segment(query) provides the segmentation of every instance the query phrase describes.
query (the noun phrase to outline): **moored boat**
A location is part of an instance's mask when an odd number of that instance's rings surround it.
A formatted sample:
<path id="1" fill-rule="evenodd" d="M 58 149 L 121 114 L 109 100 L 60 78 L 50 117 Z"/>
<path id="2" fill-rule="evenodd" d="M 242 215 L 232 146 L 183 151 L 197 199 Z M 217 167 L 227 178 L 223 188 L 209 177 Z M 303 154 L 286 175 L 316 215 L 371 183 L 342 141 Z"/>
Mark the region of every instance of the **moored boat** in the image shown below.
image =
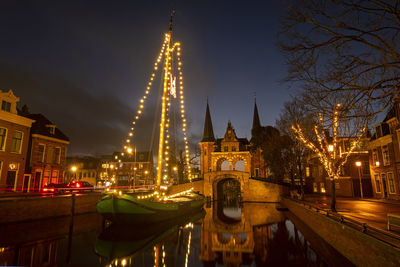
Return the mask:
<path id="1" fill-rule="evenodd" d="M 191 213 L 197 210 L 201 210 L 206 199 L 202 195 L 190 192 L 186 192 L 178 196 L 161 197 L 156 193 L 144 196 L 139 195 L 117 194 L 109 194 L 104 197 L 97 204 L 97 211 L 107 219 L 117 223 L 122 223 L 127 222 L 135 224 L 144 224 L 161 222 Z"/>

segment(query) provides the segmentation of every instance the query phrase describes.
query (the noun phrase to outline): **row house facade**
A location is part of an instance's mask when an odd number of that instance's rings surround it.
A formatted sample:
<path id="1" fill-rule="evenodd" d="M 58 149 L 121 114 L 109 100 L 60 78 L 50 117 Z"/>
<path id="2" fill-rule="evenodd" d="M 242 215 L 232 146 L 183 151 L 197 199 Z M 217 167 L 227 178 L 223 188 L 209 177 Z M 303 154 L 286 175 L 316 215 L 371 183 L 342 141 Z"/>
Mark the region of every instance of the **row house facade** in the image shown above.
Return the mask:
<path id="1" fill-rule="evenodd" d="M 99 158 L 95 157 L 85 156 L 87 157 L 68 157 L 67 162 L 66 173 L 64 182 L 67 183 L 73 181 L 85 181 L 93 185 L 102 185 L 101 183 L 99 184 L 102 168 L 102 162 L 104 161 L 102 157 Z"/>
<path id="2" fill-rule="evenodd" d="M 120 186 L 136 186 L 152 184 L 154 183 L 153 178 L 153 167 L 154 165 L 152 151 L 136 151 L 130 154 L 117 152 L 113 153 L 111 161 L 104 167 L 108 167 L 107 173 L 109 177 L 108 180 Z"/>
<path id="3" fill-rule="evenodd" d="M 370 160 L 370 165 L 373 189 L 375 198 L 382 198 L 400 200 L 400 130 L 400 126 L 399 122 L 400 118 L 400 103 L 396 102 L 383 121 L 375 126 L 375 132 L 369 144 Z"/>
<path id="4" fill-rule="evenodd" d="M 27 186 L 29 176 L 25 176 L 26 157 L 28 149 L 31 127 L 34 120 L 18 115 L 17 106 L 17 102 L 19 102 L 19 98 L 15 96 L 11 90 L 4 92 L 0 89 L 0 102 L 1 106 L 0 113 L 0 192 L 22 190 Z"/>
<path id="5" fill-rule="evenodd" d="M 342 166 L 341 174 L 335 181 L 335 190 L 337 196 L 352 197 L 361 197 L 361 187 L 362 189 L 363 197 L 373 197 L 373 190 L 371 182 L 368 145 L 369 141 L 369 137 L 362 137 L 356 148 L 349 156 L 347 161 L 343 167 Z M 315 154 L 310 154 L 307 159 L 305 170 L 305 192 L 308 193 L 331 194 L 331 182 L 323 166 Z M 339 139 L 337 149 L 338 149 L 337 153 L 342 156 L 348 153 L 351 145 L 355 140 L 355 138 L 345 138 L 343 137 Z"/>
<path id="6" fill-rule="evenodd" d="M 42 114 L 23 114 L 27 117 L 35 121 L 32 126 L 27 156 L 26 173 L 30 173 L 31 175 L 28 185 L 29 190 L 35 191 L 39 191 L 46 185 L 52 183 L 63 183 L 66 160 L 67 149 L 69 144 L 69 139 L 60 129 Z"/>

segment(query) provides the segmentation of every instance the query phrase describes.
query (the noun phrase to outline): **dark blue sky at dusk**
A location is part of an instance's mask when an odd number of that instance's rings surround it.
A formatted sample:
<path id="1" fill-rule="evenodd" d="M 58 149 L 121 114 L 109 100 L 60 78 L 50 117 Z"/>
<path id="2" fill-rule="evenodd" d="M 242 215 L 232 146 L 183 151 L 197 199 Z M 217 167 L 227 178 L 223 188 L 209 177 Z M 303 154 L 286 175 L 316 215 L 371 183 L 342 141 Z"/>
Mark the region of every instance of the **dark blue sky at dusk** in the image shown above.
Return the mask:
<path id="1" fill-rule="evenodd" d="M 20 99 L 21 104 L 27 104 L 32 113 L 42 113 L 57 125 L 70 139 L 69 154 L 107 154 L 120 149 L 140 98 L 144 92 L 145 86 L 167 30 L 170 10 L 175 7 L 174 40 L 182 43 L 183 69 L 190 139 L 192 143 L 198 143 L 202 136 L 206 102 L 208 96 L 215 136 L 223 137 L 229 119 L 232 123 L 238 136 L 250 138 L 255 93 L 262 125 L 274 125 L 284 102 L 290 100 L 290 94 L 294 94 L 287 85 L 280 82 L 287 74 L 284 59 L 276 47 L 277 33 L 279 29 L 279 16 L 285 11 L 280 1 L 17 1 L 7 0 L 0 3 L 0 89 L 7 90 L 11 88 Z M 152 100 L 146 106 L 138 138 L 144 149 L 153 124 L 156 101 Z M 156 97 L 159 86 L 152 88 L 152 98 Z"/>

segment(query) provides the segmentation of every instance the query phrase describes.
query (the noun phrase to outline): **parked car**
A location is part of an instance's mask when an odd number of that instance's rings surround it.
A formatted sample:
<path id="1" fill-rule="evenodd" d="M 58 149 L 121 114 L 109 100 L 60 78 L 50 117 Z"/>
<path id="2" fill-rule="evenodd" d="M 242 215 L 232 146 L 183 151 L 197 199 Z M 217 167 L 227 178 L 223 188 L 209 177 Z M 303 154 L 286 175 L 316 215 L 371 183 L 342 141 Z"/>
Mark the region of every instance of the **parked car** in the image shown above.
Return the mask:
<path id="1" fill-rule="evenodd" d="M 73 181 L 75 182 L 71 182 L 66 186 L 68 187 L 68 191 L 92 191 L 94 190 L 94 186 L 89 183 L 85 181 Z"/>
<path id="2" fill-rule="evenodd" d="M 42 188 L 42 192 L 47 193 L 62 193 L 66 192 L 68 187 L 67 184 L 62 183 L 58 184 L 54 183 L 51 183 L 46 185 Z"/>

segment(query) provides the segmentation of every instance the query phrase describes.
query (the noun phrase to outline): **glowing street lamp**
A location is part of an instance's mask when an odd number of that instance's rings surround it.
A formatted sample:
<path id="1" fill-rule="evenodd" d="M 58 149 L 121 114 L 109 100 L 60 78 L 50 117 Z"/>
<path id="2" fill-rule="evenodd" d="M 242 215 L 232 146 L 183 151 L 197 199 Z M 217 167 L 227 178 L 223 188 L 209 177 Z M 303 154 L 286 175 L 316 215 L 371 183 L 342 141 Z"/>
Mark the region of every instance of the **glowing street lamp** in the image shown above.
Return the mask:
<path id="1" fill-rule="evenodd" d="M 360 193 L 362 199 L 363 197 L 362 183 L 361 176 L 361 168 L 362 164 L 361 161 L 356 161 L 355 164 L 358 168 L 359 179 L 360 185 Z"/>
<path id="2" fill-rule="evenodd" d="M 328 151 L 333 152 L 334 150 L 334 146 L 333 145 L 329 145 L 328 147 Z"/>
<path id="3" fill-rule="evenodd" d="M 76 166 L 72 166 L 71 169 L 71 170 L 73 173 L 73 178 L 76 179 L 76 175 L 77 167 Z"/>

